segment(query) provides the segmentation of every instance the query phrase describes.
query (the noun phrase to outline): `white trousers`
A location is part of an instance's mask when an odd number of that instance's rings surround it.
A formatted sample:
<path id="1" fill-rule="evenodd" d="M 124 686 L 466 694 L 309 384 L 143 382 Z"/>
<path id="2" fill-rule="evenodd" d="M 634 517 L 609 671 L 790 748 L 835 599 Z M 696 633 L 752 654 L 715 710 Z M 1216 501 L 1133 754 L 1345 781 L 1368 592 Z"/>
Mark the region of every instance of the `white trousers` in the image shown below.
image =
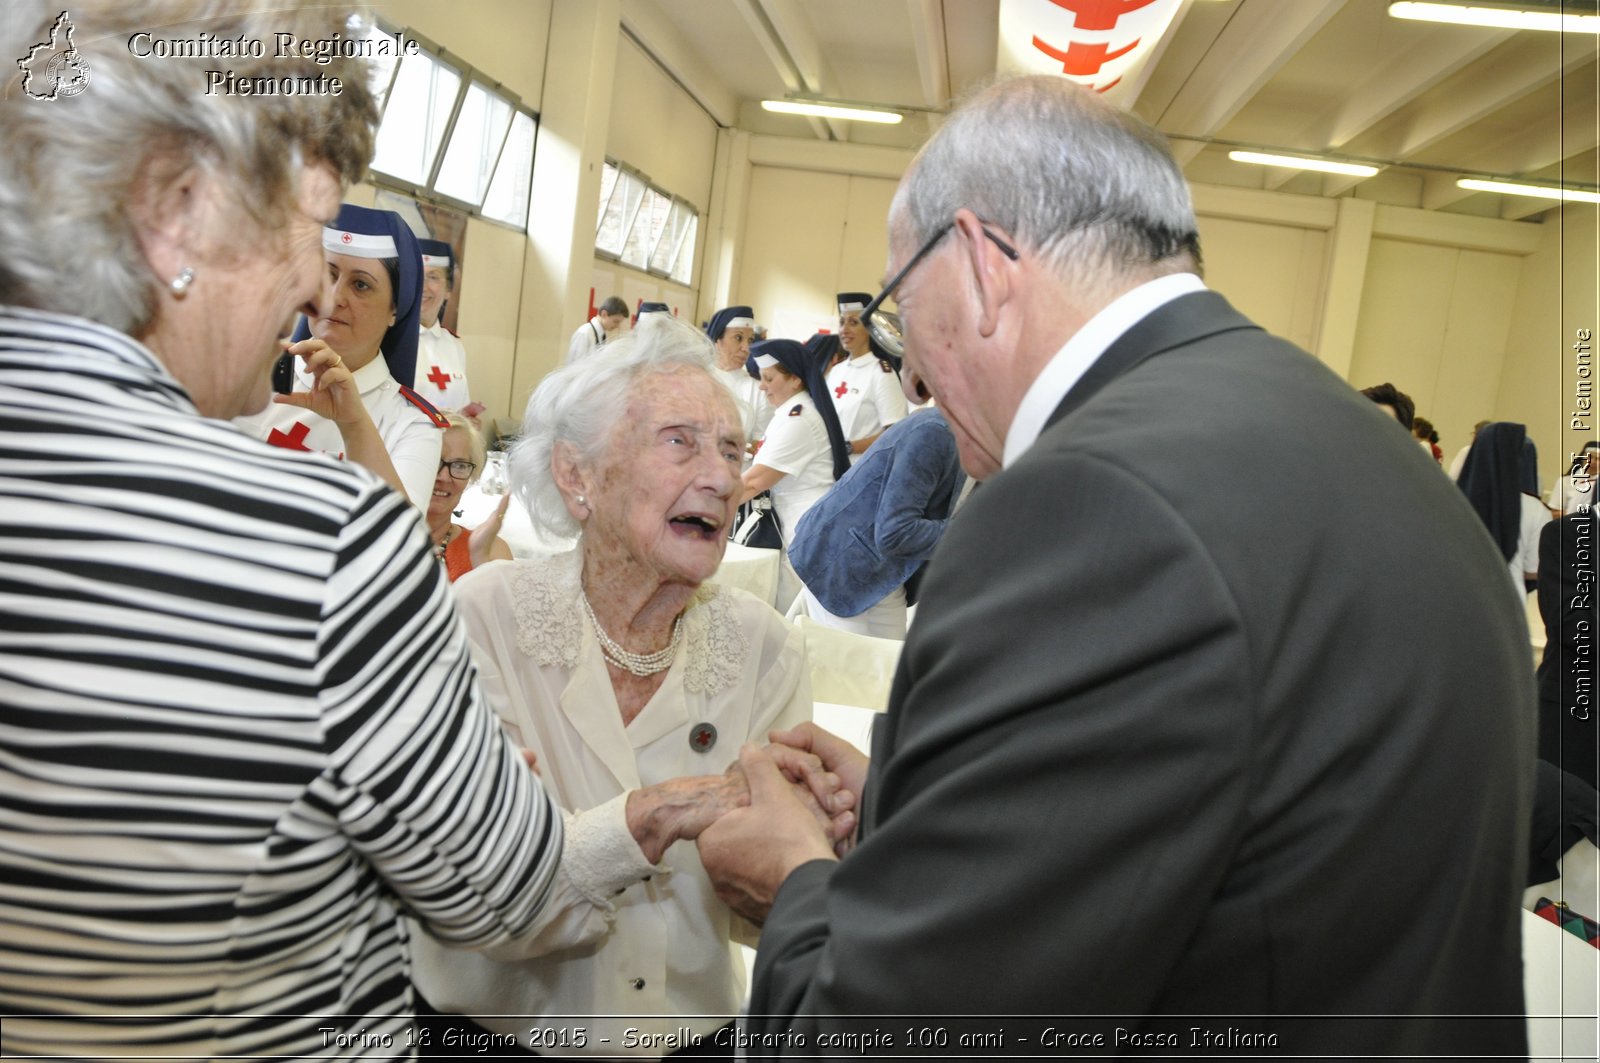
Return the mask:
<path id="1" fill-rule="evenodd" d="M 881 601 L 855 617 L 840 617 L 828 612 L 808 589 L 803 592 L 807 614 L 818 624 L 835 629 L 887 639 L 904 640 L 907 628 L 907 607 L 904 587 L 898 587 Z"/>

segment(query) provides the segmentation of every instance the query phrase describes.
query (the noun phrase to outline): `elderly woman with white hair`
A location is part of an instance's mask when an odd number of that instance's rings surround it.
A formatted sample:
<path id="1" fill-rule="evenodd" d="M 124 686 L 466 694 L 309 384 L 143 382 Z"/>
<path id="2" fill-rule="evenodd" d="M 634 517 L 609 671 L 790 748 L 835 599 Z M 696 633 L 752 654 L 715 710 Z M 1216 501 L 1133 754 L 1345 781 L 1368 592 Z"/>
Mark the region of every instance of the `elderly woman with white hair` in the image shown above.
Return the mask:
<path id="1" fill-rule="evenodd" d="M 724 774 L 741 746 L 810 718 L 811 700 L 802 638 L 767 605 L 745 592 L 708 583 L 721 561 L 738 494 L 744 441 L 734 397 L 709 372 L 709 341 L 681 323 L 665 320 L 607 345 L 605 357 L 585 359 L 548 376 L 532 396 L 511 461 L 512 487 L 536 524 L 555 535 L 578 533 L 577 549 L 550 559 L 489 563 L 454 584 L 488 698 L 517 742 L 537 754 L 546 785 L 567 812 L 573 854 L 632 884 L 614 893 L 558 897 L 563 911 L 541 940 L 545 956 L 506 963 L 417 941 L 419 988 L 436 1008 L 471 1015 L 492 1032 L 524 1033 L 530 1016 L 618 1016 L 586 1019 L 587 1038 L 533 1046 L 556 1055 L 660 1055 L 685 1045 L 677 1030 L 705 1039 L 731 1020 L 743 996 L 743 971 L 729 945 L 743 926 L 713 891 L 692 844 L 676 845 L 746 799 L 742 776 Z M 815 794 L 832 812 L 836 838 L 853 828 L 849 802 L 831 776 L 816 780 Z"/>
<path id="2" fill-rule="evenodd" d="M 441 566 L 433 559 L 417 510 L 361 467 L 249 438 L 227 420 L 265 407 L 281 330 L 299 309 L 315 312 L 326 269 L 320 234 L 369 160 L 377 117 L 365 62 L 271 49 L 278 33 L 310 41 L 363 32 L 352 11 L 317 0 L 217 0 L 192 4 L 91 0 L 62 7 L 23 0 L 0 16 L 0 55 L 29 57 L 33 68 L 0 88 L 0 247 L 27 251 L 0 257 L 0 433 L 10 458 L 0 492 L 9 617 L 0 644 L 0 1004 L 0 1054 L 63 1058 L 408 1055 L 414 996 L 402 910 L 457 947 L 511 945 L 534 936 L 563 851 L 562 818 L 482 700 Z M 177 47 L 199 35 L 269 44 L 226 61 L 242 80 L 340 79 L 341 94 L 205 95 L 205 69 L 217 61 Z M 360 403 L 351 369 L 324 347 L 305 359 L 316 391 Z M 24 99 L 55 93 L 65 57 L 94 78 L 70 100 Z M 145 33 L 171 56 L 139 58 L 126 42 Z"/>

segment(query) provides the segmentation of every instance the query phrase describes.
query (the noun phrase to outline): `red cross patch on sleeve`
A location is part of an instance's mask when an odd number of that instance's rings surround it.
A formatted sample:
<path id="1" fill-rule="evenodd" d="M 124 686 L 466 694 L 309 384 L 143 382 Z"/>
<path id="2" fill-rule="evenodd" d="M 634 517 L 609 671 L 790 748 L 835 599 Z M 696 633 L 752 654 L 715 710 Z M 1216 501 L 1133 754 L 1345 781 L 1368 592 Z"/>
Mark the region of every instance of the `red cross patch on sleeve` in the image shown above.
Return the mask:
<path id="1" fill-rule="evenodd" d="M 450 427 L 449 421 L 431 403 L 417 394 L 410 388 L 400 384 L 398 389 L 401 396 L 424 413 L 437 428 L 444 429 Z"/>

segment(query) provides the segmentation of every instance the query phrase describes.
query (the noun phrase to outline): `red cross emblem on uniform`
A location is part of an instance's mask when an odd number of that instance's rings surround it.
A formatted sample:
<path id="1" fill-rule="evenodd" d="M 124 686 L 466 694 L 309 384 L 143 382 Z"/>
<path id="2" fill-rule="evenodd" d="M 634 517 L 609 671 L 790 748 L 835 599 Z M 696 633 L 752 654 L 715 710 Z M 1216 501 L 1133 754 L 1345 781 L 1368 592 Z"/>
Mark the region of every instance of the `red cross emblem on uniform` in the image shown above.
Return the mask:
<path id="1" fill-rule="evenodd" d="M 452 377 L 440 367 L 435 365 L 431 367 L 431 371 L 426 378 L 437 386 L 441 391 L 445 391 Z"/>
<path id="2" fill-rule="evenodd" d="M 269 434 L 266 441 L 270 444 L 292 450 L 307 451 L 311 450 L 303 442 L 310 430 L 310 426 L 297 420 L 287 433 L 274 429 Z"/>
<path id="3" fill-rule="evenodd" d="M 843 398 L 848 390 L 847 382 L 841 380 L 840 384 L 834 389 L 834 395 L 838 398 Z"/>
<path id="4" fill-rule="evenodd" d="M 702 753 L 709 752 L 716 743 L 717 739 L 717 730 L 714 725 L 708 722 L 701 722 L 691 729 L 689 740 L 690 747 L 696 752 Z"/>
<path id="5" fill-rule="evenodd" d="M 349 244 L 353 242 L 353 236 L 348 232 L 342 233 L 340 238 L 342 243 Z"/>

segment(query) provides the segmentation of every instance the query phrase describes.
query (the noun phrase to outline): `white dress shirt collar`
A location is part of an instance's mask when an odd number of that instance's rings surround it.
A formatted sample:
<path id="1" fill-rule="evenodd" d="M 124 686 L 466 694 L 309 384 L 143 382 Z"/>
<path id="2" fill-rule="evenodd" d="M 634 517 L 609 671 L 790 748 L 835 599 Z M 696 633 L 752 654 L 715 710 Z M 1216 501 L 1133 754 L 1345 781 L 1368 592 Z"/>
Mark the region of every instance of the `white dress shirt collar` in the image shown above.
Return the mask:
<path id="1" fill-rule="evenodd" d="M 1029 387 L 1017 409 L 1005 440 L 1002 465 L 1008 468 L 1035 443 L 1050 416 L 1073 387 L 1106 350 L 1132 326 L 1164 304 L 1185 294 L 1205 290 L 1205 284 L 1194 273 L 1177 273 L 1161 277 L 1128 291 L 1109 304 L 1087 322 L 1056 353 Z"/>

